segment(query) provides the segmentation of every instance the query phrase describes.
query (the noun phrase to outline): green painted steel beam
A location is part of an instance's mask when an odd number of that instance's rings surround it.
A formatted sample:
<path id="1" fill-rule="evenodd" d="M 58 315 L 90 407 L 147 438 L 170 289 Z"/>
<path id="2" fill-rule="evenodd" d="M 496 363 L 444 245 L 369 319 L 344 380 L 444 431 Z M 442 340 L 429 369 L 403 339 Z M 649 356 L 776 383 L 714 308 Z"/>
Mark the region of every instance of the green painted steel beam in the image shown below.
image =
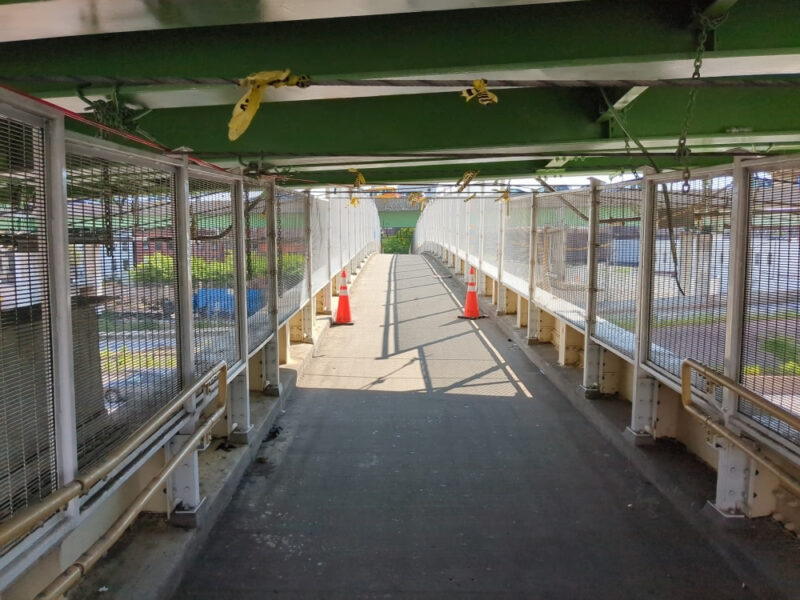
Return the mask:
<path id="1" fill-rule="evenodd" d="M 596 123 L 597 105 L 596 91 L 588 89 L 520 89 L 499 91 L 500 102 L 495 105 L 483 106 L 475 102 L 466 103 L 458 93 L 435 94 L 266 104 L 261 107 L 247 132 L 234 143 L 227 140 L 227 123 L 232 112 L 229 106 L 155 110 L 140 121 L 140 125 L 168 147 L 187 146 L 199 152 L 272 152 L 289 154 L 324 153 L 356 154 L 439 150 L 443 148 L 471 148 L 493 145 L 501 146 L 526 143 L 530 141 L 555 142 L 600 138 L 605 134 L 603 125 Z"/>

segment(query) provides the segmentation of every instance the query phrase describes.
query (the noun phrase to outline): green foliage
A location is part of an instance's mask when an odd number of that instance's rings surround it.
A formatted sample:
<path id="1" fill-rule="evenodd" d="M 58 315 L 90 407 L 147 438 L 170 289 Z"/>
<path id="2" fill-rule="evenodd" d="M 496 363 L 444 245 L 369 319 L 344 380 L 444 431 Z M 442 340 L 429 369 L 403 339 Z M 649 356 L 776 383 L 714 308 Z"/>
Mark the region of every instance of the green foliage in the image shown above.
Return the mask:
<path id="1" fill-rule="evenodd" d="M 266 257 L 252 254 L 248 255 L 247 263 L 248 265 L 248 272 L 250 277 L 265 277 L 268 270 L 268 262 Z"/>
<path id="2" fill-rule="evenodd" d="M 761 375 L 765 372 L 762 367 L 758 365 L 746 365 L 743 369 L 743 375 L 748 376 L 756 376 Z"/>
<path id="3" fill-rule="evenodd" d="M 149 256 L 145 257 L 144 261 L 132 269 L 130 273 L 132 280 L 139 283 L 160 284 L 172 283 L 176 276 L 174 259 L 167 255 L 160 253 L 156 253 Z"/>
<path id="4" fill-rule="evenodd" d="M 763 345 L 764 350 L 774 356 L 780 363 L 800 363 L 800 347 L 796 340 L 783 336 L 776 336 L 766 339 Z"/>
<path id="5" fill-rule="evenodd" d="M 206 260 L 200 257 L 191 257 L 191 266 L 192 280 L 195 282 L 200 282 L 208 284 L 230 285 L 233 281 L 234 277 L 234 261 L 232 252 L 227 252 L 224 261 L 214 261 Z"/>
<path id="6" fill-rule="evenodd" d="M 288 278 L 303 278 L 305 267 L 305 256 L 301 254 L 290 254 L 283 254 L 281 261 L 281 276 Z"/>
<path id="7" fill-rule="evenodd" d="M 788 361 L 781 366 L 781 373 L 785 375 L 800 376 L 800 363 L 795 361 Z"/>
<path id="8" fill-rule="evenodd" d="M 382 245 L 382 252 L 390 254 L 405 254 L 409 253 L 414 232 L 414 228 L 401 228 L 397 233 L 384 239 Z"/>

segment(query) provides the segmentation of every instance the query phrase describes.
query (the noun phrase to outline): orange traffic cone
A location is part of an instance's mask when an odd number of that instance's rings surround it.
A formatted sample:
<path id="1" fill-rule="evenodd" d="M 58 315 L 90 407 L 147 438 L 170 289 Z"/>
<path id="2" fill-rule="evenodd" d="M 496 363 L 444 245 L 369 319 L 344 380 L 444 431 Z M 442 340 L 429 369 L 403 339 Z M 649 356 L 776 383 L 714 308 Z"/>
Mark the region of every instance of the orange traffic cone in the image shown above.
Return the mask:
<path id="1" fill-rule="evenodd" d="M 467 288 L 467 294 L 463 314 L 458 316 L 459 318 L 470 319 L 477 319 L 482 318 L 486 315 L 481 315 L 479 310 L 477 294 L 477 287 L 475 279 L 475 271 L 474 267 L 470 267 Z"/>
<path id="2" fill-rule="evenodd" d="M 339 298 L 337 312 L 333 325 L 350 325 L 354 324 L 351 317 L 348 288 L 347 287 L 347 281 L 346 270 L 343 268 L 341 276 L 341 283 L 339 291 Z"/>

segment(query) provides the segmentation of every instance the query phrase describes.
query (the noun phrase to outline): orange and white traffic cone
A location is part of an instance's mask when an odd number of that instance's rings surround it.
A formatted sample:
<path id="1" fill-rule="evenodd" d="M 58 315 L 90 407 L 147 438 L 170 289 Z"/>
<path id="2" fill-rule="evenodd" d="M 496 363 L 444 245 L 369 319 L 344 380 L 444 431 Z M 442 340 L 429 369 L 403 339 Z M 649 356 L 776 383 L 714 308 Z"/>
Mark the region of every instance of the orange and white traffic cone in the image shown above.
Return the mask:
<path id="1" fill-rule="evenodd" d="M 336 316 L 333 325 L 352 325 L 354 323 L 351 317 L 351 313 L 349 299 L 349 294 L 347 286 L 347 279 L 346 270 L 343 268 L 341 275 L 341 285 L 340 283 L 338 306 Z"/>
<path id="2" fill-rule="evenodd" d="M 458 316 L 459 318 L 470 319 L 476 319 L 483 318 L 485 315 L 480 314 L 478 303 L 476 279 L 474 267 L 470 267 L 467 286 L 467 294 L 463 314 Z"/>

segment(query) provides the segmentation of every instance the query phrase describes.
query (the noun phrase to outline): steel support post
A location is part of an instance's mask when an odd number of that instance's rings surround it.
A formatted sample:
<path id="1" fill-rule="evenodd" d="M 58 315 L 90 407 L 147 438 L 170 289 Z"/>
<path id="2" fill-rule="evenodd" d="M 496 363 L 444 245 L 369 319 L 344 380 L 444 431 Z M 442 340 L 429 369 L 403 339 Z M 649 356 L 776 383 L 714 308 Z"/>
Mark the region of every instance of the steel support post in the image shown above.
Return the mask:
<path id="1" fill-rule="evenodd" d="M 468 275 L 470 266 L 469 258 L 470 254 L 470 244 L 472 235 L 471 218 L 472 209 L 470 205 L 473 204 L 470 202 L 466 204 L 465 229 L 465 259 L 464 274 L 465 280 Z"/>
<path id="2" fill-rule="evenodd" d="M 267 227 L 267 243 L 270 249 L 269 256 L 268 279 L 269 292 L 268 297 L 268 310 L 273 333 L 271 338 L 264 347 L 264 359 L 268 384 L 264 393 L 271 396 L 280 396 L 282 391 L 279 374 L 279 331 L 278 298 L 279 291 L 278 278 L 277 215 L 277 199 L 275 191 L 275 182 L 273 178 L 268 184 L 267 193 L 266 223 Z"/>
<path id="3" fill-rule="evenodd" d="M 641 366 L 647 362 L 649 353 L 650 319 L 652 304 L 652 290 L 653 262 L 656 210 L 656 201 L 657 185 L 646 176 L 644 181 L 645 195 L 641 220 L 639 266 L 637 289 L 637 314 L 635 334 L 635 343 L 634 384 L 630 425 L 626 430 L 626 435 L 636 444 L 650 444 L 653 440 L 658 398 L 658 382 L 652 377 L 645 373 Z"/>
<path id="4" fill-rule="evenodd" d="M 46 120 L 43 124 L 45 135 L 45 189 L 41 191 L 41 197 L 46 199 L 45 204 L 47 262 L 49 291 L 48 306 L 50 322 L 50 341 L 52 356 L 56 454 L 58 473 L 58 484 L 62 486 L 73 481 L 78 473 L 73 352 L 72 312 L 71 308 L 68 221 L 67 204 L 64 124 L 63 115 Z M 67 512 L 71 516 L 78 516 L 78 502 L 76 498 L 69 504 Z"/>
<path id="5" fill-rule="evenodd" d="M 584 393 L 587 398 L 595 398 L 599 396 L 602 371 L 603 348 L 594 341 L 596 321 L 597 266 L 597 257 L 600 193 L 600 182 L 595 179 L 591 179 L 591 201 L 589 215 L 589 224 L 587 250 L 587 271 L 584 352 L 583 385 Z"/>
<path id="6" fill-rule="evenodd" d="M 492 299 L 496 301 L 498 315 L 505 314 L 506 298 L 506 291 L 503 282 L 504 245 L 506 224 L 506 212 L 505 208 L 506 204 L 502 202 L 498 202 L 497 210 L 499 210 L 499 222 L 500 228 L 498 246 L 498 272 L 496 297 Z"/>
<path id="7" fill-rule="evenodd" d="M 485 237 L 484 233 L 485 215 L 485 203 L 482 198 L 479 202 L 479 233 L 478 256 L 477 281 L 477 292 L 479 296 L 485 294 L 485 278 L 483 272 L 483 261 L 484 241 Z"/>
<path id="8" fill-rule="evenodd" d="M 201 511 L 205 501 L 205 497 L 201 496 L 199 485 L 199 466 L 198 451 L 194 450 L 186 455 L 180 465 L 169 477 L 169 491 L 170 505 L 167 510 L 171 512 L 168 521 L 173 525 L 180 527 L 193 528 L 198 526 L 201 516 Z M 191 435 L 182 433 L 172 437 L 165 449 L 165 463 L 182 449 Z"/>
<path id="9" fill-rule="evenodd" d="M 535 305 L 535 300 L 536 290 L 538 286 L 538 275 L 536 266 L 537 258 L 538 231 L 537 230 L 537 214 L 538 200 L 534 191 L 531 200 L 531 221 L 529 241 L 529 267 L 528 290 L 527 340 L 529 345 L 534 343 L 538 343 L 540 334 L 540 325 L 541 321 L 540 314 L 541 309 Z"/>
<path id="10" fill-rule="evenodd" d="M 736 159 L 734 164 L 733 193 L 731 217 L 728 286 L 726 316 L 724 374 L 735 381 L 739 381 L 744 324 L 749 208 L 749 189 L 748 172 L 741 159 Z M 751 461 L 743 452 L 731 444 L 724 442 L 719 444 L 716 495 L 714 505 L 720 514 L 731 517 L 740 517 L 748 510 L 750 495 L 750 478 Z M 738 396 L 729 389 L 723 389 L 722 410 L 726 427 L 736 430 L 733 420 L 738 411 Z"/>
<path id="11" fill-rule="evenodd" d="M 312 200 L 311 191 L 307 190 L 305 196 L 305 237 L 307 253 L 306 264 L 306 273 L 307 275 L 306 288 L 308 299 L 302 310 L 302 318 L 303 336 L 304 340 L 313 344 L 313 326 L 315 317 L 316 309 L 315 301 L 313 293 L 313 284 L 312 280 L 314 255 L 313 254 L 311 226 L 312 210 Z"/>
<path id="12" fill-rule="evenodd" d="M 191 385 L 195 378 L 194 368 L 193 309 L 192 298 L 191 255 L 188 157 L 183 155 L 183 165 L 176 169 L 175 201 L 176 246 L 176 258 L 178 297 L 178 309 L 177 322 L 179 342 L 178 346 L 180 375 L 183 387 Z M 193 413 L 195 409 L 194 399 L 188 399 L 184 407 L 187 412 Z"/>
<path id="13" fill-rule="evenodd" d="M 246 363 L 245 369 L 230 384 L 227 417 L 228 440 L 235 444 L 248 444 L 254 432 L 250 417 L 249 378 L 249 363 L 247 359 L 249 350 L 247 296 L 247 247 L 246 238 L 247 232 L 245 216 L 246 195 L 242 179 L 234 182 L 234 192 L 233 196 L 235 216 L 234 220 L 236 272 L 236 303 L 237 337 L 240 358 Z"/>
<path id="14" fill-rule="evenodd" d="M 332 314 L 332 299 L 333 293 L 332 284 L 333 274 L 331 264 L 331 248 L 332 226 L 331 210 L 332 202 L 328 200 L 327 222 L 324 225 L 327 231 L 326 242 L 326 259 L 327 263 L 326 268 L 327 273 L 326 284 L 321 290 L 322 300 L 321 305 L 317 307 L 318 313 L 328 315 Z"/>

